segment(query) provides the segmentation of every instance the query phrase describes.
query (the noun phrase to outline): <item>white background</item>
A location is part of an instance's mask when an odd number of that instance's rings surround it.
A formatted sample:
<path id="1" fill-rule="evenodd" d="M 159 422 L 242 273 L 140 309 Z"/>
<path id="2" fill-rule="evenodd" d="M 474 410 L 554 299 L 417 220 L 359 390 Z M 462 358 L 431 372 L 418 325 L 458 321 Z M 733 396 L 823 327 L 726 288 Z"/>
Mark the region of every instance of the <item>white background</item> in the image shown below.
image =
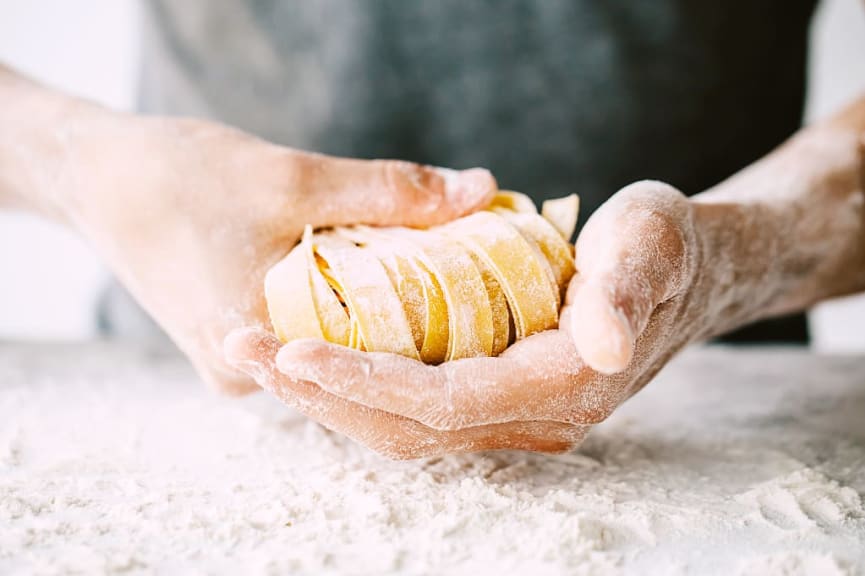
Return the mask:
<path id="1" fill-rule="evenodd" d="M 114 107 L 130 109 L 134 101 L 137 55 L 137 3 L 133 0 L 89 0 L 78 2 L 58 0 L 0 0 L 0 60 L 62 89 L 91 98 Z M 74 339 L 92 337 L 95 332 L 93 308 L 98 290 L 108 275 L 97 257 L 73 234 L 36 218 L 16 213 L 0 213 L 0 339 Z M 860 0 L 824 0 L 815 19 L 810 65 L 809 99 L 806 118 L 820 118 L 865 90 L 865 4 Z M 865 350 L 865 296 L 822 305 L 811 316 L 816 348 L 835 351 Z"/>

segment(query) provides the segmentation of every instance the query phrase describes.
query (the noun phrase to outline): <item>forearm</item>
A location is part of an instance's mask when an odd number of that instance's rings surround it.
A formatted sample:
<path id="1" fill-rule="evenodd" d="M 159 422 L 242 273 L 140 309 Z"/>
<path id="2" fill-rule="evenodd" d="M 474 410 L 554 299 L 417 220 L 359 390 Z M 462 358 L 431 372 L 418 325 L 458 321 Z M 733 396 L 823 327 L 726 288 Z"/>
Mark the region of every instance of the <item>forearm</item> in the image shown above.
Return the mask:
<path id="1" fill-rule="evenodd" d="M 694 198 L 697 228 L 701 243 L 699 257 L 705 260 L 703 281 L 711 295 L 707 303 L 713 317 L 705 336 L 717 334 L 761 318 L 801 310 L 820 300 L 865 289 L 865 123 L 865 97 L 831 119 L 803 130 L 770 155 L 710 190 Z"/>
<path id="2" fill-rule="evenodd" d="M 62 207 L 71 189 L 65 177 L 73 148 L 78 145 L 89 124 L 115 114 L 93 104 L 64 94 L 41 85 L 0 64 L 0 178 L 0 209 L 15 208 L 30 210 L 55 219 L 65 219 Z"/>

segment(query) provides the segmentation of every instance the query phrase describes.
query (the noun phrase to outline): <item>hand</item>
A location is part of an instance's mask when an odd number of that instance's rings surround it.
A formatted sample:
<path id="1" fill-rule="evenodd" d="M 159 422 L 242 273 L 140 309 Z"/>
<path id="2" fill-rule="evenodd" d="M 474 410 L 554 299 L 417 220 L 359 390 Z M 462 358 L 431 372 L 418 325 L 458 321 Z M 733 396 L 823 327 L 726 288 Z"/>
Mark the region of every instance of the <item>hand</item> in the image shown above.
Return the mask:
<path id="1" fill-rule="evenodd" d="M 48 91 L 0 69 L 0 95 L 24 110 L 0 112 L 11 132 L 0 139 L 0 195 L 71 225 L 90 239 L 124 284 L 188 356 L 205 379 L 224 391 L 237 393 L 259 389 L 247 376 L 226 364 L 222 351 L 224 337 L 233 327 L 269 325 L 263 291 L 265 272 L 294 246 L 306 224 L 322 226 L 362 223 L 382 225 L 429 226 L 447 221 L 488 204 L 497 186 L 487 170 L 454 171 L 389 160 L 366 161 L 331 157 L 284 148 L 221 125 L 189 119 L 147 118 L 115 113 Z"/>
<path id="2" fill-rule="evenodd" d="M 282 347 L 272 335 L 254 330 L 234 333 L 225 344 L 229 360 L 255 377 L 259 384 L 314 419 L 386 455 L 397 458 L 413 458 L 457 451 L 509 448 L 554 452 L 570 449 L 583 438 L 590 426 L 605 419 L 617 406 L 646 383 L 672 355 L 705 328 L 699 319 L 703 293 L 698 273 L 701 261 L 692 202 L 670 187 L 656 182 L 639 182 L 621 191 L 594 215 L 581 234 L 577 247 L 577 275 L 570 285 L 559 328 L 519 341 L 497 358 L 473 358 L 431 366 L 397 355 L 361 352 L 315 340 L 294 341 Z"/>

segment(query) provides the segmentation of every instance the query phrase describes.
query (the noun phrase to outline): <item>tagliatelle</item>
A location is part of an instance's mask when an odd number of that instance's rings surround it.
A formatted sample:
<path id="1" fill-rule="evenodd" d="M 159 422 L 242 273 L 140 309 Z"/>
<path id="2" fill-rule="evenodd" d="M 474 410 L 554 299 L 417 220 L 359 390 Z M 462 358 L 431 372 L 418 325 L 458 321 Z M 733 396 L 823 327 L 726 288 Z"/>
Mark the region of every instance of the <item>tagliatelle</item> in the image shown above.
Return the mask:
<path id="1" fill-rule="evenodd" d="M 492 271 L 506 297 L 516 328 L 516 338 L 520 339 L 555 325 L 558 317 L 559 295 L 558 290 L 552 284 L 551 276 L 548 272 L 548 265 L 525 238 L 501 216 L 491 212 L 478 212 L 455 221 L 445 226 L 441 234 L 455 238 L 485 263 Z"/>
<path id="2" fill-rule="evenodd" d="M 313 232 L 308 227 L 300 244 L 268 272 L 265 282 L 265 295 L 275 333 L 283 342 L 310 336 L 367 351 L 393 352 L 433 364 L 461 358 L 499 354 L 515 340 L 556 326 L 564 289 L 574 273 L 573 247 L 567 242 L 576 224 L 578 202 L 576 195 L 545 203 L 541 215 L 528 197 L 515 192 L 500 192 L 488 209 L 427 230 L 354 226 Z"/>

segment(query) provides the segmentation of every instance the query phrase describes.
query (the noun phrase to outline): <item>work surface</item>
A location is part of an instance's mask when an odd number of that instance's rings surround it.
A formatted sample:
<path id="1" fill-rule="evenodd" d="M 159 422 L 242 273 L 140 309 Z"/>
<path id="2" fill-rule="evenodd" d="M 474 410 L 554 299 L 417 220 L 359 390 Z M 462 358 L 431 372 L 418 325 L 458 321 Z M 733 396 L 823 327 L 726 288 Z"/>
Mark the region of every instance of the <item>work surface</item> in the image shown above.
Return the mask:
<path id="1" fill-rule="evenodd" d="M 54 346 L 0 345 L 0 573 L 291 573 L 608 574 L 863 574 L 865 563 L 865 358 L 828 358 L 794 350 L 696 349 L 678 359 L 653 383 L 592 433 L 579 452 L 556 457 L 516 453 L 461 455 L 415 462 L 389 462 L 304 419 L 262 393 L 242 400 L 217 397 L 200 384 L 185 363 L 175 357 L 150 357 L 133 349 L 105 344 Z"/>

